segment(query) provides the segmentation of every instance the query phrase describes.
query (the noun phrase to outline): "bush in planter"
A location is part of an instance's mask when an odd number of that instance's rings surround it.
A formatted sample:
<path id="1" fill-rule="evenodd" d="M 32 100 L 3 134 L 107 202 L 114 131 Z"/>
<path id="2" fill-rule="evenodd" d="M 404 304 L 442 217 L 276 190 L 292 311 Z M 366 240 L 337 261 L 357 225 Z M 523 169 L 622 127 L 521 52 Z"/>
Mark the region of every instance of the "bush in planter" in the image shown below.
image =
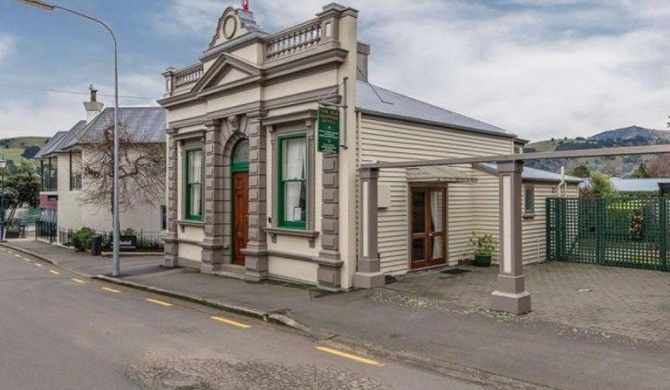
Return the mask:
<path id="1" fill-rule="evenodd" d="M 10 225 L 6 227 L 6 238 L 18 238 L 20 233 L 20 227 L 15 225 Z"/>
<path id="2" fill-rule="evenodd" d="M 83 251 L 91 248 L 91 238 L 93 234 L 93 230 L 87 227 L 83 227 L 72 235 L 72 244 L 76 251 Z"/>
<path id="3" fill-rule="evenodd" d="M 470 239 L 470 243 L 475 249 L 475 264 L 479 266 L 490 266 L 491 260 L 492 255 L 496 248 L 497 243 L 493 235 L 489 233 L 482 233 L 479 231 L 473 231 Z"/>

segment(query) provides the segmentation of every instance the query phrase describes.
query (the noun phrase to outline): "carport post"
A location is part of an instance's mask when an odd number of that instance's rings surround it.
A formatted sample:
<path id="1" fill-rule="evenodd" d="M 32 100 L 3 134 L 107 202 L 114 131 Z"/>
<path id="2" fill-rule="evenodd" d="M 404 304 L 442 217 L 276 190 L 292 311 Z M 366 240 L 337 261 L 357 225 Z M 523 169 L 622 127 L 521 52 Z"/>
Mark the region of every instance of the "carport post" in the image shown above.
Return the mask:
<path id="1" fill-rule="evenodd" d="M 379 168 L 362 168 L 360 174 L 362 187 L 362 213 L 363 217 L 362 224 L 362 249 L 357 262 L 357 270 L 354 276 L 354 287 L 367 289 L 379 287 L 385 285 L 385 279 L 384 275 L 380 270 L 380 261 L 378 251 L 378 212 L 377 201 Z"/>
<path id="2" fill-rule="evenodd" d="M 521 211 L 523 161 L 512 161 L 498 162 L 499 181 L 500 193 L 499 199 L 500 221 L 500 267 L 495 290 L 491 297 L 491 310 L 509 312 L 515 314 L 524 314 L 531 311 L 531 296 L 525 289 L 525 278 L 522 267 L 522 220 Z"/>

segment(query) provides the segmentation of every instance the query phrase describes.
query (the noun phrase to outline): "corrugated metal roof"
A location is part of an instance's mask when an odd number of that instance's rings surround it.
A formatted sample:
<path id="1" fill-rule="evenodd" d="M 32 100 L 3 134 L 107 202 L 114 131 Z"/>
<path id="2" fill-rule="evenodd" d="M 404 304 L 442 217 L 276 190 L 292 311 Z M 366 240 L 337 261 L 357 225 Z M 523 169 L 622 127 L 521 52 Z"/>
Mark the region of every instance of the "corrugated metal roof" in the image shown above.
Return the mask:
<path id="1" fill-rule="evenodd" d="M 165 142 L 166 138 L 166 110 L 160 107 L 124 107 L 119 109 L 118 118 L 120 131 L 125 133 L 132 142 Z M 104 130 L 113 127 L 113 122 L 114 110 L 112 106 L 105 109 L 88 124 L 75 143 L 95 143 L 102 139 Z"/>
<path id="2" fill-rule="evenodd" d="M 453 183 L 473 183 L 477 181 L 476 179 L 466 173 L 452 167 L 446 166 L 427 166 L 425 167 L 412 167 L 406 169 L 408 182 L 433 182 L 435 181 Z"/>
<path id="3" fill-rule="evenodd" d="M 660 190 L 659 183 L 670 183 L 670 178 L 657 178 L 635 179 L 631 179 L 611 178 L 610 180 L 615 189 L 619 191 L 626 192 L 646 191 L 651 192 L 657 192 Z"/>
<path id="4" fill-rule="evenodd" d="M 522 178 L 523 180 L 532 181 L 545 181 L 560 182 L 562 178 L 560 174 L 528 167 L 523 167 Z M 497 173 L 498 169 L 497 164 L 491 163 L 483 163 L 478 165 L 482 166 L 491 171 Z M 567 175 L 565 175 L 564 178 L 566 182 L 575 183 L 579 183 L 585 180 L 581 178 Z"/>
<path id="5" fill-rule="evenodd" d="M 36 153 L 33 159 L 39 159 L 45 157 L 61 142 L 63 138 L 67 133 L 67 130 L 58 132 L 46 142 L 44 146 Z"/>
<path id="6" fill-rule="evenodd" d="M 87 124 L 86 120 L 81 120 L 74 126 L 69 130 L 55 149 L 50 152 L 52 153 L 59 152 L 75 144 L 79 136 L 84 130 Z"/>
<path id="7" fill-rule="evenodd" d="M 358 80 L 357 85 L 357 110 L 363 112 L 397 119 L 414 121 L 471 131 L 490 133 L 503 136 L 515 137 L 515 135 L 505 130 L 469 117 L 444 109 L 377 86 Z"/>

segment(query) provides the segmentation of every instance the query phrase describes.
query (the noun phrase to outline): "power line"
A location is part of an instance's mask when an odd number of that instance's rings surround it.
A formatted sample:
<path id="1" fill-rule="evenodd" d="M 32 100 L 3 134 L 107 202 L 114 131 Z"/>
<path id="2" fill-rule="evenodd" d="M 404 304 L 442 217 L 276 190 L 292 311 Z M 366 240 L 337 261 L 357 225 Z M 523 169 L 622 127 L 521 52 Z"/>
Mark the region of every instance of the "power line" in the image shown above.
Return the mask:
<path id="1" fill-rule="evenodd" d="M 10 88 L 19 89 L 40 91 L 58 93 L 68 94 L 83 95 L 89 95 L 89 92 L 83 92 L 64 90 L 44 88 L 17 85 L 5 84 L 0 84 L 0 88 Z M 155 100 L 155 98 L 147 97 L 136 96 L 122 95 L 118 95 L 121 97 L 131 99 L 151 100 Z M 113 97 L 115 95 L 104 94 L 99 94 L 100 96 Z"/>

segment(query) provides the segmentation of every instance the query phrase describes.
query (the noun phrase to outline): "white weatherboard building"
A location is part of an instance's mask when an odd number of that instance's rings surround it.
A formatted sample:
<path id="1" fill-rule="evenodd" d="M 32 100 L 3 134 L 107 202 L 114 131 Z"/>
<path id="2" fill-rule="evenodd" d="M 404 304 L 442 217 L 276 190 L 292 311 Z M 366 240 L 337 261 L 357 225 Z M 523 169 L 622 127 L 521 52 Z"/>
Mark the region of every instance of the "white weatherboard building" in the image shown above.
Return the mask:
<path id="1" fill-rule="evenodd" d="M 223 11 L 212 40 L 197 63 L 180 69 L 169 68 L 164 74 L 167 92 L 159 103 L 168 110 L 168 230 L 166 238 L 166 265 L 195 267 L 204 272 L 236 276 L 254 281 L 272 279 L 296 281 L 334 290 L 383 285 L 385 274 L 401 274 L 416 269 L 454 263 L 473 256 L 468 242 L 473 229 L 498 233 L 499 186 L 496 165 L 468 165 L 381 170 L 377 192 L 367 182 L 378 179 L 359 169 L 362 163 L 499 155 L 521 152 L 524 142 L 508 131 L 376 86 L 367 81 L 370 46 L 358 41 L 358 10 L 330 3 L 313 19 L 275 34 L 264 33 L 255 23 L 251 12 L 230 8 Z M 544 198 L 555 195 L 561 176 L 529 169 L 524 172 L 524 261 L 544 260 Z M 339 146 L 334 154 L 320 146 L 325 141 L 324 124 L 319 124 L 319 107 L 339 110 Z M 376 198 L 378 219 L 366 219 L 371 197 Z M 570 178 L 567 192 L 577 195 L 576 183 Z"/>

